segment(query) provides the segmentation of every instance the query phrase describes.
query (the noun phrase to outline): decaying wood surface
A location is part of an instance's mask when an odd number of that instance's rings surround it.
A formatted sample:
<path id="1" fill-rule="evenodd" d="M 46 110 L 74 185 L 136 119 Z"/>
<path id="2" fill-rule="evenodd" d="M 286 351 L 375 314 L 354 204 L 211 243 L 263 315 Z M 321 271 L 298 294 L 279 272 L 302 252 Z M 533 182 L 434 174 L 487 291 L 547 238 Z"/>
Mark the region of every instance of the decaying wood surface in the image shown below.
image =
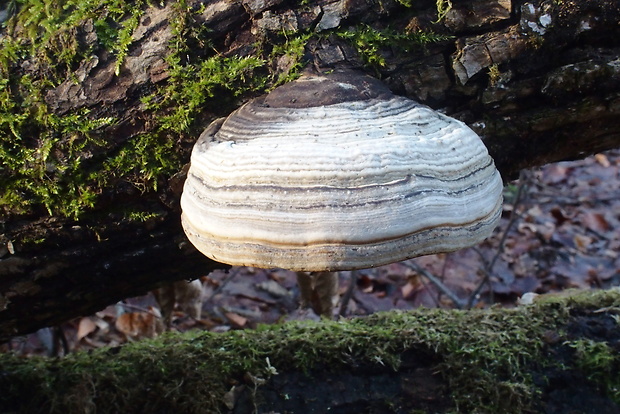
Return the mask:
<path id="1" fill-rule="evenodd" d="M 514 178 L 520 169 L 584 155 L 620 146 L 620 25 L 620 7 L 615 0 L 554 1 L 550 0 L 471 0 L 459 2 L 438 22 L 436 1 L 415 1 L 409 8 L 397 1 L 317 1 L 307 5 L 281 0 L 188 1 L 194 23 L 207 28 L 212 48 L 221 56 L 254 56 L 260 42 L 283 42 L 282 32 L 311 34 L 304 50 L 306 66 L 323 69 L 345 66 L 361 70 L 381 78 L 394 90 L 465 121 L 482 136 L 505 179 Z M 187 244 L 180 227 L 178 200 L 184 175 L 181 171 L 154 190 L 143 193 L 122 186 L 108 194 L 93 210 L 77 219 L 49 216 L 44 212 L 25 215 L 7 214 L 0 222 L 0 340 L 95 311 L 122 298 L 146 292 L 164 282 L 196 277 L 222 265 L 204 259 Z M 46 104 L 59 116 L 88 108 L 94 117 L 112 116 L 119 121 L 105 129 L 101 157 L 115 150 L 116 145 L 152 128 L 152 120 L 160 114 L 147 110 L 140 99 L 151 87 L 171 81 L 166 58 L 177 35 L 170 25 L 174 8 L 168 3 L 146 7 L 117 76 L 115 56 L 98 47 L 92 21 L 84 21 L 76 35 L 83 43 L 93 45 L 93 55 L 68 75 L 66 81 L 45 91 Z M 383 59 L 380 65 L 369 65 L 350 41 L 334 32 L 367 27 L 398 32 L 432 31 L 447 38 L 409 51 L 383 46 L 375 53 Z M 121 204 L 145 206 L 161 214 L 141 224 L 115 217 L 113 206 Z M 190 134 L 178 137 L 178 153 L 187 161 L 192 141 L 217 114 L 205 110 Z M 275 75 L 289 71 L 292 63 L 281 57 L 267 64 Z M 205 49 L 188 50 L 188 59 L 201 57 Z"/>

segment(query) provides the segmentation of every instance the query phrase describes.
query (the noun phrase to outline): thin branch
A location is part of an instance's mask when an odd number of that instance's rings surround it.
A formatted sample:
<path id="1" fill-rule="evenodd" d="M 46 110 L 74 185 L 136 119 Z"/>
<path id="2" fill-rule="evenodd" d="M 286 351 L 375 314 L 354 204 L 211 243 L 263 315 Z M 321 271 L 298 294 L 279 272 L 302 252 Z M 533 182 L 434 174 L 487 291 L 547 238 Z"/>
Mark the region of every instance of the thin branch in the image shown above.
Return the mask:
<path id="1" fill-rule="evenodd" d="M 519 206 L 528 187 L 527 173 L 526 170 L 521 170 L 519 178 L 519 185 L 514 199 L 512 203 L 513 207 L 506 227 L 499 242 L 499 246 L 492 259 L 483 268 L 484 275 L 482 279 L 470 296 L 467 302 L 467 308 L 471 308 L 475 299 L 477 298 L 485 284 L 489 283 L 491 275 L 493 275 L 493 268 L 499 257 L 504 252 L 506 240 L 510 230 L 520 216 L 516 211 L 518 206 Z"/>
<path id="2" fill-rule="evenodd" d="M 119 306 L 123 308 L 135 311 L 146 313 L 151 315 L 157 318 L 161 318 L 161 315 L 154 311 L 143 307 L 123 302 L 122 301 L 117 303 L 117 306 Z"/>
<path id="3" fill-rule="evenodd" d="M 434 295 L 429 295 L 433 301 L 436 307 L 441 307 L 440 298 L 441 292 L 438 292 L 436 296 Z M 424 287 L 424 288 L 428 290 L 429 288 L 429 284 L 426 278 L 421 277 L 423 278 L 420 278 L 420 282 Z"/>
<path id="4" fill-rule="evenodd" d="M 358 271 L 354 270 L 350 272 L 350 280 L 349 285 L 342 299 L 339 312 L 339 315 L 343 317 L 346 316 L 348 305 L 352 297 L 354 289 L 357 283 L 357 272 Z"/>
<path id="5" fill-rule="evenodd" d="M 233 270 L 230 270 L 228 275 L 216 289 L 214 289 L 210 296 L 204 301 L 206 302 L 210 302 L 215 296 L 216 295 L 221 292 L 226 285 L 236 276 L 240 273 L 240 268 L 237 268 Z"/>
<path id="6" fill-rule="evenodd" d="M 443 284 L 443 282 L 425 269 L 415 263 L 411 262 L 403 262 L 402 264 L 411 269 L 417 272 L 425 277 L 430 281 L 440 290 L 447 296 L 451 299 L 457 308 L 462 309 L 467 303 L 458 297 L 456 294 Z"/>

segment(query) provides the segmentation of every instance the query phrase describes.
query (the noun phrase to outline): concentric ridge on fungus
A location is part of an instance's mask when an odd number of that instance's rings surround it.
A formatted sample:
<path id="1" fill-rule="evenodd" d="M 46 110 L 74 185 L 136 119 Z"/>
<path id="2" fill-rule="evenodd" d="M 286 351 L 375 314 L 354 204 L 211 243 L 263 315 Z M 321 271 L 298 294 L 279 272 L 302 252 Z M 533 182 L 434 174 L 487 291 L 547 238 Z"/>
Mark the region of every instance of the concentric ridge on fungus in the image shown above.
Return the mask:
<path id="1" fill-rule="evenodd" d="M 483 143 L 465 124 L 406 98 L 393 95 L 379 82 L 369 77 L 335 74 L 327 77 L 307 76 L 277 89 L 267 96 L 248 102 L 224 120 L 217 120 L 204 131 L 194 148 L 182 198 L 182 221 L 187 236 L 200 251 L 212 259 L 230 264 L 312 271 L 356 269 L 377 266 L 426 254 L 450 251 L 475 244 L 489 236 L 499 220 L 502 198 L 502 181 Z"/>

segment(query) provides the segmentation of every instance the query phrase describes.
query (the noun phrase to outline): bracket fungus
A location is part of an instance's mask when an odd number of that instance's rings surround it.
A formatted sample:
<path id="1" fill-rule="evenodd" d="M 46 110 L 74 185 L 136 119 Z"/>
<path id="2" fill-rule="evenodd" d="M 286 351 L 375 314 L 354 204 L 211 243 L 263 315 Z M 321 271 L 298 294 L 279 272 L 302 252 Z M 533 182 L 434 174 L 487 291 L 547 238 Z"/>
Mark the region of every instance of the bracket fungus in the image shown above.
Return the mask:
<path id="1" fill-rule="evenodd" d="M 214 260 L 230 264 L 318 272 L 369 268 L 432 253 L 452 251 L 478 243 L 491 234 L 500 217 L 503 185 L 500 175 L 480 138 L 465 124 L 407 98 L 395 95 L 377 79 L 346 71 L 323 75 L 306 75 L 242 106 L 226 118 L 215 121 L 204 131 L 195 145 L 181 201 L 183 227 L 190 241 L 203 253 Z"/>

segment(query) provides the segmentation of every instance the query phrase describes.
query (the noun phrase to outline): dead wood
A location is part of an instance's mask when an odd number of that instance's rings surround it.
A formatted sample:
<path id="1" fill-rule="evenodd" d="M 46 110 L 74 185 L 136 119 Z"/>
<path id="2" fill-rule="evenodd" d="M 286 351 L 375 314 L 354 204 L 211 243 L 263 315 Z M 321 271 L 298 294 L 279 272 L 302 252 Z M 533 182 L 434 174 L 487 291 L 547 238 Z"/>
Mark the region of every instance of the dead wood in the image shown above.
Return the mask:
<path id="1" fill-rule="evenodd" d="M 583 0 L 572 2 L 544 0 L 471 0 L 458 2 L 443 16 L 435 1 L 325 1 L 313 2 L 224 0 L 207 2 L 188 1 L 186 9 L 175 8 L 174 3 L 143 5 L 124 57 L 106 45 L 98 26 L 102 21 L 87 17 L 72 26 L 69 38 L 59 29 L 57 41 L 72 39 L 87 54 L 61 71 L 50 66 L 67 45 L 51 42 L 45 51 L 14 57 L 6 83 L 26 113 L 28 99 L 34 99 L 17 79 L 42 79 L 53 74 L 56 80 L 42 88 L 37 106 L 60 118 L 87 110 L 89 119 L 116 119 L 96 131 L 100 143 L 77 154 L 63 153 L 59 143 L 52 153 L 58 163 L 76 155 L 93 162 L 117 155 L 128 142 L 150 133 L 171 142 L 180 166 L 187 161 L 192 142 L 210 121 L 261 91 L 261 87 L 248 88 L 244 76 L 264 79 L 267 86 L 286 78 L 303 65 L 324 70 L 344 65 L 373 74 L 388 84 L 393 90 L 468 122 L 483 138 L 505 179 L 514 178 L 522 168 L 574 158 L 620 146 L 620 44 L 620 7 L 615 0 Z M 178 200 L 183 174 L 166 173 L 156 177 L 157 186 L 137 187 L 128 174 L 99 189 L 94 205 L 69 218 L 51 208 L 51 214 L 40 205 L 21 212 L 2 207 L 0 258 L 0 340 L 80 315 L 91 313 L 122 298 L 149 291 L 165 281 L 196 277 L 222 265 L 204 259 L 188 246 L 180 229 Z M 166 100 L 166 87 L 178 81 L 171 55 L 183 68 L 212 57 L 259 57 L 265 64 L 234 79 L 233 86 L 220 85 L 194 112 L 185 131 L 163 130 L 157 119 L 173 110 L 172 106 L 154 109 L 145 104 L 144 97 Z M 28 28 L 21 19 L 23 10 L 16 10 L 15 19 L 5 21 L 4 39 L 23 37 L 24 44 L 29 46 Z M 151 212 L 145 221 L 127 219 L 123 207 Z M 32 130 L 23 147 L 36 148 L 44 130 Z M 281 52 L 275 47 L 292 48 L 293 39 L 304 39 L 303 53 Z M 0 173 L 3 185 L 10 187 L 15 174 L 9 170 Z M 72 133 L 60 131 L 56 143 L 71 140 Z M 49 179 L 55 180 L 53 166 L 47 164 Z M 84 162 L 85 174 L 96 167 Z M 31 197 L 26 188 L 18 196 Z M 10 137 L 9 126 L 1 130 Z"/>

